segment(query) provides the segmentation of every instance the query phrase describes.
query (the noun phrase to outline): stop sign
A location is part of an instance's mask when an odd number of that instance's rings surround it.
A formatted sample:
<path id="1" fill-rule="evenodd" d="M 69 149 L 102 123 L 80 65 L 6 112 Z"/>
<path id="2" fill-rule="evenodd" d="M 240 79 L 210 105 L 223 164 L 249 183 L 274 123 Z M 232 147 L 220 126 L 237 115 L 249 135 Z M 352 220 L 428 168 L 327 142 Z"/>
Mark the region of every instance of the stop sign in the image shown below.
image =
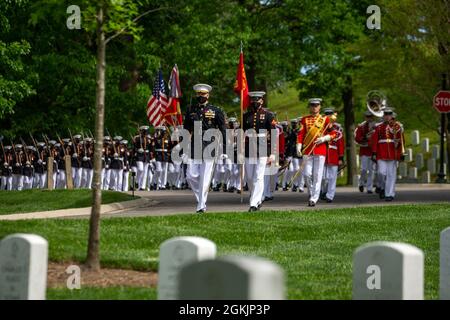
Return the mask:
<path id="1" fill-rule="evenodd" d="M 450 111 L 450 91 L 439 91 L 434 97 L 433 102 L 433 106 L 441 113 L 449 113 Z"/>

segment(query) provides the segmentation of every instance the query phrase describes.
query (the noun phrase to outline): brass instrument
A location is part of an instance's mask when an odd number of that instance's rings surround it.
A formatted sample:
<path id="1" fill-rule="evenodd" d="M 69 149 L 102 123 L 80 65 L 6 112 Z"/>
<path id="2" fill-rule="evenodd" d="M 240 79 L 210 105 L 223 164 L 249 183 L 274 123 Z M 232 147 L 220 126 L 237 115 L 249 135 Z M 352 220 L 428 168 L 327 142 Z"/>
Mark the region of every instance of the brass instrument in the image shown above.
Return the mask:
<path id="1" fill-rule="evenodd" d="M 383 112 L 387 105 L 387 101 L 385 95 L 379 91 L 375 90 L 373 90 L 367 93 L 366 101 L 367 109 L 375 116 L 380 118 L 383 116 Z"/>

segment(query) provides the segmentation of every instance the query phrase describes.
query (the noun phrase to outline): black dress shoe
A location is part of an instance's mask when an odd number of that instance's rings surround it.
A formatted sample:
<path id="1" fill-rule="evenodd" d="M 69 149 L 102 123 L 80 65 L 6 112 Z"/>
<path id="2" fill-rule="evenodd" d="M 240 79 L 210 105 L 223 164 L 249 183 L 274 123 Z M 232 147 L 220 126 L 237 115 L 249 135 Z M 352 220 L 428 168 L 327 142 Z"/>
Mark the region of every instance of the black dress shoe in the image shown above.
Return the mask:
<path id="1" fill-rule="evenodd" d="M 304 189 L 299 189 L 299 191 L 300 193 L 304 193 Z"/>
<path id="2" fill-rule="evenodd" d="M 328 198 L 325 198 L 325 199 L 327 203 L 331 203 L 334 201 Z"/>
<path id="3" fill-rule="evenodd" d="M 314 207 L 315 206 L 315 202 L 313 201 L 309 201 L 308 206 L 310 207 Z"/>
<path id="4" fill-rule="evenodd" d="M 394 200 L 394 197 L 387 197 L 386 196 L 385 201 L 389 201 L 389 202 Z"/>
<path id="5" fill-rule="evenodd" d="M 378 195 L 379 194 L 381 189 L 378 187 L 376 187 L 375 191 Z"/>
<path id="6" fill-rule="evenodd" d="M 248 211 L 249 212 L 253 212 L 258 211 L 258 208 L 253 206 L 251 206 Z"/>
<path id="7" fill-rule="evenodd" d="M 217 186 L 211 189 L 215 192 L 218 192 L 219 191 L 219 187 Z"/>
<path id="8" fill-rule="evenodd" d="M 319 199 L 324 200 L 326 200 L 326 193 L 321 193 L 319 197 Z"/>
<path id="9" fill-rule="evenodd" d="M 360 192 L 364 192 L 364 186 L 359 186 L 359 190 Z"/>
<path id="10" fill-rule="evenodd" d="M 274 199 L 273 195 L 272 197 L 266 197 L 265 196 L 264 201 L 270 201 Z"/>
<path id="11" fill-rule="evenodd" d="M 373 191 L 367 191 L 368 194 L 373 194 Z"/>
<path id="12" fill-rule="evenodd" d="M 202 214 L 206 212 L 206 209 L 199 209 L 201 210 L 197 210 L 196 213 L 201 214 Z"/>
<path id="13" fill-rule="evenodd" d="M 385 190 L 380 190 L 379 197 L 380 199 L 384 199 L 385 197 Z"/>
<path id="14" fill-rule="evenodd" d="M 286 191 L 289 189 L 287 187 L 282 187 L 284 188 L 281 190 Z"/>
<path id="15" fill-rule="evenodd" d="M 298 189 L 298 187 L 294 185 L 292 188 L 292 192 L 296 192 Z"/>

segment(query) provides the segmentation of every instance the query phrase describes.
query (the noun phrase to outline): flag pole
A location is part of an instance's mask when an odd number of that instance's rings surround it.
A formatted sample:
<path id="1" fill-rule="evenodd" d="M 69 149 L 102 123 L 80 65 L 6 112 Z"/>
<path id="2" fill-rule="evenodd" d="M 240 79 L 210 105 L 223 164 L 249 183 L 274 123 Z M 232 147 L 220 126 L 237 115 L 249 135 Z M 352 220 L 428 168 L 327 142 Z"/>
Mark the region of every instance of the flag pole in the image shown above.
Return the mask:
<path id="1" fill-rule="evenodd" d="M 240 125 L 241 131 L 243 134 L 243 105 L 244 104 L 243 97 L 244 93 L 244 89 L 241 85 L 240 96 Z M 244 185 L 243 186 L 244 174 L 244 163 L 241 164 L 240 176 L 241 196 L 241 204 L 243 203 Z M 241 135 L 240 142 L 241 146 L 240 151 L 245 153 L 244 148 L 244 142 L 243 144 L 244 135 Z M 240 45 L 241 53 L 243 53 L 243 42 L 241 41 Z"/>
<path id="2" fill-rule="evenodd" d="M 240 93 L 240 116 L 241 130 L 243 134 L 243 91 L 241 88 Z M 243 203 L 243 199 L 244 187 L 243 183 L 244 169 L 244 165 L 242 162 L 241 166 L 240 175 L 241 197 L 241 204 Z M 244 149 L 243 142 L 244 137 L 245 136 L 241 135 L 240 142 L 241 146 L 240 151 L 242 152 L 246 152 L 242 149 Z"/>

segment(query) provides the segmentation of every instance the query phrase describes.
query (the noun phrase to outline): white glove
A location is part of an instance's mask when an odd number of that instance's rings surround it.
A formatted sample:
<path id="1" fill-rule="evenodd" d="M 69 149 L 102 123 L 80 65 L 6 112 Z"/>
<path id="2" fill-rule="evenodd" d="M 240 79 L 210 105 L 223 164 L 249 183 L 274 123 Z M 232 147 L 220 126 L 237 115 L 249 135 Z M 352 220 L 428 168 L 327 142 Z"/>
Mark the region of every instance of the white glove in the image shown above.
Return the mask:
<path id="1" fill-rule="evenodd" d="M 188 154 L 184 153 L 183 153 L 181 158 L 183 163 L 187 163 L 189 158 Z"/>
<path id="2" fill-rule="evenodd" d="M 78 156 L 77 152 L 76 154 L 75 152 L 72 156 L 72 157 L 77 158 Z"/>
<path id="3" fill-rule="evenodd" d="M 302 156 L 302 144 L 298 143 L 297 143 L 296 147 L 297 151 L 297 156 L 300 157 Z"/>
<path id="4" fill-rule="evenodd" d="M 221 154 L 220 156 L 220 160 L 224 160 L 228 159 L 228 155 L 226 154 Z"/>
<path id="5" fill-rule="evenodd" d="M 238 164 L 244 164 L 245 160 L 244 158 L 244 154 L 242 153 L 237 155 Z"/>
<path id="6" fill-rule="evenodd" d="M 276 163 L 275 162 L 276 158 L 274 154 L 271 154 L 268 159 L 268 164 Z"/>
<path id="7" fill-rule="evenodd" d="M 331 140 L 331 136 L 329 135 L 325 135 L 325 136 L 317 138 L 315 142 L 315 144 L 319 144 L 330 141 Z"/>

